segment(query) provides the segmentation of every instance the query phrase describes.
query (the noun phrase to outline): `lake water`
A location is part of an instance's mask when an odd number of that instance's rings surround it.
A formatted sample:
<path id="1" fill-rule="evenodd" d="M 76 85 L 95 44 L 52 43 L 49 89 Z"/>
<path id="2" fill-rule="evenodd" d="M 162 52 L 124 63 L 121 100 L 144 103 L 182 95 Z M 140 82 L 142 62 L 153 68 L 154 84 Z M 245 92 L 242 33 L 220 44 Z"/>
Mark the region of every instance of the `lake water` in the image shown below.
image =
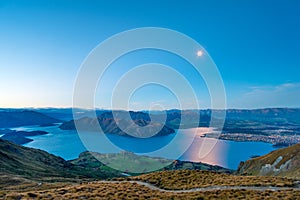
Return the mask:
<path id="1" fill-rule="evenodd" d="M 145 139 L 126 137 L 109 134 L 101 134 L 86 132 L 80 135 L 75 131 L 64 131 L 59 129 L 58 126 L 44 127 L 28 126 L 30 127 L 25 127 L 15 128 L 15 130 L 25 130 L 29 131 L 34 130 L 43 130 L 49 132 L 49 134 L 45 135 L 30 137 L 35 141 L 25 144 L 24 146 L 41 149 L 68 160 L 77 158 L 81 152 L 88 150 L 83 143 L 92 151 L 96 151 L 102 153 L 115 153 L 124 150 L 133 152 L 139 154 L 174 159 L 178 159 L 187 161 L 202 162 L 232 169 L 237 169 L 240 161 L 244 161 L 255 155 L 263 155 L 275 149 L 271 144 L 259 142 L 238 142 L 206 138 L 201 137 L 202 134 L 207 132 L 208 130 L 204 128 L 180 130 L 175 134 L 164 136 Z M 198 132 L 194 133 L 196 129 Z"/>

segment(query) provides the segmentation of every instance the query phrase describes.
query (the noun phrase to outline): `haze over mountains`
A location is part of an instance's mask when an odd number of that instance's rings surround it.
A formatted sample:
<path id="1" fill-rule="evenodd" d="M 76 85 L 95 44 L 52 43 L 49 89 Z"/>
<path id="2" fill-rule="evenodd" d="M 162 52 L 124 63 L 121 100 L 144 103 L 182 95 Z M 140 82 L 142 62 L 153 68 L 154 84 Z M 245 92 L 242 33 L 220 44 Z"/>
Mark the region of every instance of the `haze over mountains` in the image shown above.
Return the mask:
<path id="1" fill-rule="evenodd" d="M 172 133 L 174 132 L 167 128 L 175 129 L 173 130 L 180 128 L 209 127 L 212 119 L 214 117 L 213 121 L 220 121 L 219 117 L 226 112 L 223 129 L 222 127 L 218 127 L 221 134 L 216 136 L 221 139 L 239 141 L 258 141 L 271 143 L 278 146 L 288 146 L 300 142 L 300 109 L 284 108 L 265 108 L 267 109 L 246 110 L 232 109 L 224 111 L 222 110 L 213 110 L 214 116 L 212 116 L 212 110 L 167 110 L 165 118 L 164 117 L 164 111 L 157 111 L 149 114 L 148 111 L 140 112 L 130 112 L 130 115 L 137 125 L 144 126 L 150 122 L 150 118 L 155 117 L 158 121 L 166 124 L 162 130 L 158 135 L 163 135 Z M 98 118 L 98 122 L 105 133 L 114 133 L 120 135 L 127 135 L 119 129 L 110 112 L 105 111 L 100 114 Z M 91 130 L 97 125 L 97 120 L 88 117 L 86 118 L 81 118 L 76 120 L 80 126 L 85 127 Z M 68 130 L 75 130 L 74 120 L 62 124 L 60 128 Z M 129 122 L 123 121 L 125 128 L 126 126 L 130 130 Z M 215 134 L 206 134 L 206 137 L 215 137 Z M 116 120 L 120 122 L 121 114 Z M 124 111 L 115 111 L 118 113 L 122 113 Z M 138 135 L 139 130 L 135 129 Z M 134 132 L 132 128 L 130 132 Z"/>
<path id="2" fill-rule="evenodd" d="M 129 136 L 124 132 L 132 132 L 138 136 L 142 136 L 142 131 L 154 132 L 159 126 L 163 128 L 158 132 L 157 136 L 170 134 L 174 133 L 174 130 L 180 128 L 206 127 L 210 126 L 212 110 L 178 110 L 156 111 L 130 112 L 130 117 L 134 120 L 134 125 L 128 120 L 123 119 L 124 111 L 113 111 L 118 113 L 117 120 L 113 119 L 112 112 L 105 110 L 96 110 L 97 119 L 93 119 L 93 110 L 74 109 L 77 123 L 85 130 L 94 131 L 99 123 L 102 129 L 106 133 Z M 267 142 L 278 145 L 290 145 L 295 144 L 300 141 L 300 109 L 292 108 L 267 108 L 265 109 L 246 110 L 234 109 L 226 110 L 226 116 L 224 126 L 220 138 L 225 139 L 243 141 L 260 141 Z M 72 109 L 61 109 L 46 108 L 42 109 L 27 110 L 21 109 L 1 109 L 0 114 L 0 128 L 5 128 L 32 125 L 37 125 L 41 126 L 50 125 L 54 123 L 64 123 L 59 127 L 64 130 L 75 130 L 75 125 L 73 120 Z M 218 113 L 222 114 L 225 111 L 219 110 L 214 110 L 215 116 L 214 120 L 218 120 Z M 127 128 L 127 131 L 122 130 L 117 126 L 117 122 Z M 152 117 L 155 117 L 156 121 L 149 126 Z M 25 143 L 27 139 L 20 139 L 19 144 Z M 212 135 L 207 135 L 207 137 L 215 137 Z M 272 135 L 277 137 L 270 138 Z M 181 122 L 184 117 L 185 121 Z M 150 135 L 146 132 L 145 135 Z M 13 141 L 18 141 L 15 138 Z M 55 115 L 58 119 L 54 118 Z"/>
<path id="3" fill-rule="evenodd" d="M 25 110 L 23 109 L 19 110 L 1 109 L 4 110 L 0 112 L 0 128 L 18 127 L 20 126 L 39 125 L 44 125 L 61 122 L 61 120 L 57 119 L 32 110 Z"/>
<path id="4" fill-rule="evenodd" d="M 94 110 L 90 110 L 75 108 L 76 109 L 68 108 L 32 108 L 16 109 L 2 108 L 0 110 L 1 122 L 6 119 L 8 122 L 10 117 L 15 117 L 12 119 L 16 119 L 21 118 L 24 122 L 27 114 L 28 114 L 34 117 L 34 114 L 41 113 L 51 118 L 54 118 L 55 120 L 59 119 L 59 121 L 66 121 L 73 118 L 72 112 L 74 111 L 78 117 L 91 117 Z M 265 108 L 261 109 L 226 109 L 226 117 L 232 119 L 236 118 L 241 119 L 250 119 L 275 118 L 284 119 L 299 120 L 300 116 L 300 108 Z M 206 115 L 210 116 L 212 109 L 194 110 L 184 110 L 172 109 L 174 110 L 158 111 L 151 111 L 151 114 L 160 114 L 163 112 L 167 113 L 168 121 L 179 117 L 180 112 L 187 113 L 200 113 L 202 117 Z M 99 116 L 105 112 L 109 112 L 109 110 L 96 109 L 96 115 Z M 43 116 L 40 120 L 35 119 L 33 123 L 31 119 L 31 123 L 36 124 L 40 123 L 44 118 Z M 221 112 L 221 110 L 214 110 L 214 112 Z M 149 111 L 141 111 L 140 112 L 146 113 Z M 26 120 L 30 121 L 30 118 Z"/>

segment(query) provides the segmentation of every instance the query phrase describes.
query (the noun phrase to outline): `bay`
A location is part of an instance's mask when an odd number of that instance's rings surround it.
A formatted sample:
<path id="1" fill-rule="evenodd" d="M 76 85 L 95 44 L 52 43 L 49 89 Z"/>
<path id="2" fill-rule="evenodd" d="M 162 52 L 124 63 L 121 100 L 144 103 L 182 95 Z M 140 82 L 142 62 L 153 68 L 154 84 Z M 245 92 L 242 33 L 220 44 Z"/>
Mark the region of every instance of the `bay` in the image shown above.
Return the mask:
<path id="1" fill-rule="evenodd" d="M 240 162 L 246 160 L 255 155 L 264 155 L 275 149 L 271 144 L 260 142 L 239 142 L 206 138 L 200 136 L 210 130 L 203 128 L 177 130 L 177 133 L 165 136 L 155 137 L 145 139 L 121 136 L 110 134 L 99 134 L 91 132 L 85 132 L 79 135 L 76 131 L 61 130 L 56 126 L 46 127 L 32 126 L 13 128 L 16 130 L 23 130 L 28 131 L 37 130 L 41 130 L 49 132 L 49 134 L 30 137 L 35 141 L 25 144 L 24 146 L 45 150 L 50 153 L 61 157 L 67 160 L 76 159 L 81 152 L 87 151 L 86 145 L 88 150 L 95 151 L 102 153 L 116 153 L 122 151 L 128 151 L 142 155 L 146 155 L 171 159 L 177 159 L 186 161 L 201 162 L 233 169 L 237 169 Z M 161 151 L 165 148 L 167 150 Z"/>

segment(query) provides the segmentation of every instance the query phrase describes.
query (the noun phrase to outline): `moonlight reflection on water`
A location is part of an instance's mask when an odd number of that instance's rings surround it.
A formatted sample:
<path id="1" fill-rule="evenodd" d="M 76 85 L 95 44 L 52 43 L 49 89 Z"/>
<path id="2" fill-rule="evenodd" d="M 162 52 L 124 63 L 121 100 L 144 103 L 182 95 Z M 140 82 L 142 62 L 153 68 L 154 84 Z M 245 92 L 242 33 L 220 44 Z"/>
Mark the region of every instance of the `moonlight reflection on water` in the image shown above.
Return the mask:
<path id="1" fill-rule="evenodd" d="M 233 169 L 237 169 L 240 162 L 248 159 L 253 155 L 262 155 L 268 153 L 274 149 L 271 144 L 259 142 L 238 142 L 214 139 L 212 138 L 205 138 L 201 137 L 204 133 L 211 132 L 211 129 L 201 128 L 197 128 L 198 132 L 195 138 L 193 129 L 177 130 L 180 138 L 177 142 L 176 149 L 173 149 L 174 152 L 182 151 L 182 146 L 183 148 L 188 140 L 194 139 L 191 145 L 179 159 L 186 161 L 201 162 Z M 86 151 L 86 149 L 82 143 L 76 131 L 64 131 L 59 129 L 58 126 L 46 127 L 21 127 L 17 130 L 41 130 L 49 132 L 50 134 L 31 137 L 34 141 L 26 144 L 24 146 L 41 149 L 58 156 L 60 156 L 67 160 L 74 159 L 78 157 L 81 152 Z M 122 144 L 125 150 L 133 152 L 146 152 L 155 148 L 159 148 L 171 141 L 174 135 L 170 135 L 158 137 L 149 138 L 141 144 L 141 140 L 137 140 L 136 138 L 124 137 L 110 134 L 109 136 L 113 141 L 117 141 Z M 206 153 L 204 148 L 201 149 L 204 139 L 206 140 L 205 144 L 215 144 L 212 150 Z M 172 152 L 170 152 L 168 159 L 177 159 L 179 158 L 172 157 Z M 91 133 L 87 133 L 92 138 L 95 136 Z M 102 153 L 117 153 L 116 152 L 105 152 L 99 152 Z M 101 146 L 101 139 L 100 137 L 99 144 Z"/>

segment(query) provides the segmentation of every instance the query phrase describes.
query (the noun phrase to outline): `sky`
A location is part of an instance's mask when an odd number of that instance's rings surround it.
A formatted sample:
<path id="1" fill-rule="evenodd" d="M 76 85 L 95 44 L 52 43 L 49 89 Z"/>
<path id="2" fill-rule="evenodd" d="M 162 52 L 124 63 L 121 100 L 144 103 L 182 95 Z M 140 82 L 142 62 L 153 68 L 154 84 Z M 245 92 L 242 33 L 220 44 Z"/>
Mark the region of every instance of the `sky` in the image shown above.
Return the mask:
<path id="1" fill-rule="evenodd" d="M 182 33 L 192 38 L 204 47 L 218 68 L 225 85 L 227 108 L 295 107 L 300 107 L 300 1 L 296 0 L 281 1 L 277 0 L 229 0 L 161 1 L 155 0 L 133 1 L 57 0 L 32 0 L 20 1 L 0 0 L 0 107 L 5 108 L 40 107 L 72 107 L 74 86 L 80 67 L 89 54 L 95 47 L 108 38 L 123 31 L 144 27 L 159 27 L 171 29 Z M 170 66 L 176 70 L 190 82 L 194 90 L 201 108 L 209 108 L 211 104 L 210 96 L 204 81 L 201 76 L 197 76 L 193 67 L 183 59 L 169 53 L 155 50 L 145 50 L 130 53 L 123 56 L 111 65 L 101 80 L 104 84 L 99 84 L 95 96 L 95 106 L 99 108 L 125 108 L 117 103 L 123 99 L 116 100 L 116 107 L 111 107 L 112 91 L 119 79 L 131 69 L 139 65 L 147 63 L 160 63 Z M 189 102 L 189 94 L 184 92 L 180 103 L 173 91 L 158 85 L 147 85 L 138 89 L 128 101 L 128 108 L 134 110 L 154 108 L 162 108 L 166 109 L 177 108 L 180 104 L 184 108 L 194 108 Z M 180 88 L 181 84 L 174 81 L 174 87 Z M 167 79 L 169 74 L 164 74 Z"/>

